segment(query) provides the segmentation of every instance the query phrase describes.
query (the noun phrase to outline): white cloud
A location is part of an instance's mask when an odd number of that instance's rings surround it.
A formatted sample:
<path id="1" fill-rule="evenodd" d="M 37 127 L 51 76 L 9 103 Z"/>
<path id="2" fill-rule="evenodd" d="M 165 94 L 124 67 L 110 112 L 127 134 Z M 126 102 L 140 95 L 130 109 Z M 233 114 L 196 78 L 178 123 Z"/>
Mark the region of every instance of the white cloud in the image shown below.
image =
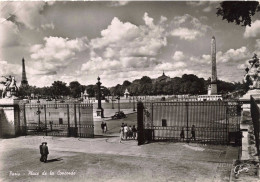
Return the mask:
<path id="1" fill-rule="evenodd" d="M 186 14 L 182 16 L 178 16 L 174 17 L 173 22 L 173 30 L 171 31 L 171 35 L 174 36 L 178 37 L 181 39 L 185 40 L 189 40 L 189 41 L 197 39 L 198 37 L 202 37 L 209 29 L 211 29 L 208 25 L 202 24 L 200 20 L 188 14 Z"/>
<path id="2" fill-rule="evenodd" d="M 174 57 L 172 57 L 174 61 L 182 61 L 186 58 L 185 57 L 182 51 L 176 51 L 173 56 Z"/>
<path id="3" fill-rule="evenodd" d="M 1 62 L 0 60 L 0 76 L 9 75 L 17 75 L 18 70 L 21 70 L 21 66 L 16 64 L 9 63 L 6 61 L 2 60 Z"/>
<path id="4" fill-rule="evenodd" d="M 153 18 L 149 17 L 148 13 L 144 13 L 143 19 L 145 24 L 137 26 L 129 22 L 123 22 L 116 17 L 114 17 L 110 25 L 105 29 L 101 31 L 101 37 L 96 38 L 91 40 L 90 43 L 91 50 L 90 55 L 90 61 L 88 61 L 82 66 L 82 70 L 87 70 L 89 71 L 94 70 L 98 71 L 102 70 L 109 69 L 121 71 L 122 68 L 129 70 L 134 69 L 151 67 L 151 66 L 156 64 L 156 60 L 155 57 L 160 54 L 160 50 L 167 45 L 166 33 L 164 28 L 167 18 L 162 16 L 161 16 L 159 22 L 155 23 Z"/>
<path id="5" fill-rule="evenodd" d="M 50 24 L 42 24 L 41 26 L 44 30 L 48 29 L 52 29 L 52 31 L 55 27 L 53 23 L 48 23 Z"/>
<path id="6" fill-rule="evenodd" d="M 224 53 L 223 54 L 220 50 L 217 54 L 217 62 L 228 62 L 233 60 L 234 61 L 242 60 L 250 57 L 251 54 L 247 48 L 243 46 L 244 47 L 242 47 L 238 49 L 230 49 Z"/>
<path id="7" fill-rule="evenodd" d="M 92 39 L 91 42 L 92 47 L 95 48 L 101 48 L 107 46 L 111 44 L 117 44 L 121 42 L 128 41 L 134 39 L 139 35 L 140 31 L 137 26 L 132 24 L 128 22 L 124 23 L 120 21 L 117 17 L 116 17 L 112 20 L 111 25 L 109 25 L 107 29 L 101 31 L 101 38 Z"/>
<path id="8" fill-rule="evenodd" d="M 204 7 L 203 12 L 211 12 L 212 8 L 213 7 L 209 6 L 205 8 Z"/>
<path id="9" fill-rule="evenodd" d="M 208 55 L 203 54 L 203 55 L 199 57 L 191 56 L 190 59 L 191 62 L 194 63 L 210 64 L 211 62 L 211 57 L 212 56 Z"/>
<path id="10" fill-rule="evenodd" d="M 100 57 L 96 57 L 98 58 L 93 58 L 82 65 L 82 66 L 81 70 L 84 71 L 90 71 L 107 70 L 105 69 L 114 70 L 118 70 L 116 69 L 121 68 L 121 63 L 119 61 L 115 60 L 106 59 L 104 60 Z"/>
<path id="11" fill-rule="evenodd" d="M 43 72 L 41 73 L 55 74 L 59 69 L 67 67 L 71 62 L 76 53 L 84 50 L 87 49 L 88 45 L 87 46 L 88 39 L 85 37 L 73 39 L 64 38 L 60 37 L 45 37 L 44 39 L 45 43 L 43 44 L 37 44 L 32 46 L 30 50 L 32 54 L 31 53 L 31 57 L 34 61 L 33 64 L 36 69 L 36 73 Z"/>
<path id="12" fill-rule="evenodd" d="M 0 47 L 5 47 L 17 45 L 19 44 L 20 37 L 18 28 L 17 27 L 15 24 L 9 21 L 4 21 L 3 17 L 2 19 L 1 17 L 0 20 L 2 23 L 0 25 L 0 36 L 1 34 L 0 43 Z"/>
<path id="13" fill-rule="evenodd" d="M 185 3 L 187 4 L 187 5 L 195 7 L 201 6 L 207 4 L 207 1 L 189 1 Z"/>
<path id="14" fill-rule="evenodd" d="M 175 36 L 181 38 L 179 39 L 190 40 L 194 40 L 203 35 L 200 31 L 194 29 L 182 28 L 178 28 L 174 30 L 171 33 L 172 36 Z"/>
<path id="15" fill-rule="evenodd" d="M 259 37 L 260 35 L 260 20 L 258 20 L 254 21 L 251 25 L 251 27 L 247 26 L 246 27 L 244 34 L 245 39 L 246 38 L 253 37 Z"/>
<path id="16" fill-rule="evenodd" d="M 118 7 L 127 5 L 129 2 L 130 1 L 114 1 L 110 2 L 109 6 L 114 7 Z"/>

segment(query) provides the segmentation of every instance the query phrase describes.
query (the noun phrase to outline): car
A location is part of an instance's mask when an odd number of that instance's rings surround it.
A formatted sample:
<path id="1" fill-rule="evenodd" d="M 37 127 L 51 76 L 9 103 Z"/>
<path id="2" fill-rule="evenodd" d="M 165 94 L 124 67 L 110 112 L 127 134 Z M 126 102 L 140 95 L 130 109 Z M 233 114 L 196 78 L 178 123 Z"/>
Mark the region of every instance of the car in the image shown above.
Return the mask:
<path id="1" fill-rule="evenodd" d="M 119 119 L 126 118 L 126 116 L 123 111 L 118 111 L 120 112 L 116 112 L 114 116 L 110 117 L 113 119 Z"/>

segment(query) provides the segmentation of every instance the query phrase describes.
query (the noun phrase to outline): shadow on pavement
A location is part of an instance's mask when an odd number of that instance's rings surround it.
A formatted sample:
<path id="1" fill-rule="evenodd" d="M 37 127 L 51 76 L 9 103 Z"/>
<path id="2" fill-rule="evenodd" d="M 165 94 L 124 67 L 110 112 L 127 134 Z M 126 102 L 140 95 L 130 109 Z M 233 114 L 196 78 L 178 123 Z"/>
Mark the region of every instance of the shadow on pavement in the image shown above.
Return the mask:
<path id="1" fill-rule="evenodd" d="M 94 138 L 112 138 L 117 137 L 119 136 L 114 136 L 100 135 L 94 135 Z"/>
<path id="2" fill-rule="evenodd" d="M 54 162 L 64 160 L 61 158 L 55 158 L 57 159 L 53 159 L 47 160 L 48 164 L 50 162 Z"/>

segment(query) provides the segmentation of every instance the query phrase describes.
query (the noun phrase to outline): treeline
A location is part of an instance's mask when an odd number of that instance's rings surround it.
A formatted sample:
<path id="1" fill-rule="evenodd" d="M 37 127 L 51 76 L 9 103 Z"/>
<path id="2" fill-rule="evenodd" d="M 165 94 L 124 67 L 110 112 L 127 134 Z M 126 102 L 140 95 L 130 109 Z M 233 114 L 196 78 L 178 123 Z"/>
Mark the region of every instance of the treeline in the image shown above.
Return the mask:
<path id="1" fill-rule="evenodd" d="M 82 85 L 77 81 L 70 82 L 68 86 L 67 87 L 67 83 L 60 81 L 54 81 L 50 87 L 42 87 L 42 88 L 34 86 L 20 87 L 18 92 L 19 97 L 23 97 L 21 98 L 28 97 L 30 97 L 32 93 L 36 97 L 38 96 L 48 98 L 48 97 L 55 98 L 60 98 L 63 96 L 69 96 L 75 98 L 80 98 L 83 91 L 84 93 L 86 89 L 89 97 L 93 97 L 97 96 L 97 85 L 91 85 L 85 86 L 87 85 Z M 104 97 L 110 94 L 110 92 L 108 88 L 101 86 L 102 93 L 102 97 Z"/>
<path id="2" fill-rule="evenodd" d="M 190 94 L 194 95 L 207 94 L 208 86 L 210 83 L 210 79 L 206 80 L 199 78 L 195 75 L 191 74 L 185 74 L 181 77 L 177 77 L 173 78 L 169 81 L 165 82 L 154 82 L 149 76 L 144 76 L 140 79 L 135 80 L 132 82 L 125 80 L 122 85 L 118 84 L 115 86 L 108 89 L 107 87 L 101 86 L 102 97 L 113 95 L 117 96 L 118 95 L 123 96 L 126 89 L 130 92 L 130 94 L 135 96 L 142 95 L 171 95 Z M 59 98 L 62 96 L 69 96 L 75 98 L 79 98 L 86 89 L 89 97 L 93 97 L 97 96 L 97 85 L 82 85 L 77 81 L 70 82 L 68 85 L 64 82 L 60 81 L 54 81 L 50 87 L 44 87 L 40 88 L 35 86 L 20 87 L 19 92 L 19 96 L 22 97 L 31 96 L 32 92 L 36 96 Z M 218 94 L 225 94 L 239 90 L 247 90 L 247 85 L 240 83 L 231 83 L 219 80 L 218 83 Z"/>
<path id="3" fill-rule="evenodd" d="M 140 79 L 135 80 L 132 82 L 124 81 L 122 85 L 119 84 L 114 87 L 110 88 L 110 92 L 115 95 L 123 95 L 126 89 L 133 95 L 176 95 L 189 94 L 196 95 L 207 94 L 208 90 L 208 87 L 210 83 L 210 79 L 206 80 L 203 78 L 199 78 L 195 75 L 191 74 L 185 74 L 181 77 L 175 77 L 170 80 L 172 81 L 164 82 L 155 82 L 149 77 L 145 76 Z M 218 80 L 218 94 L 226 94 L 230 92 L 234 92 L 234 91 L 243 89 L 245 90 L 247 89 L 245 84 L 239 82 L 237 83 L 232 83 Z"/>

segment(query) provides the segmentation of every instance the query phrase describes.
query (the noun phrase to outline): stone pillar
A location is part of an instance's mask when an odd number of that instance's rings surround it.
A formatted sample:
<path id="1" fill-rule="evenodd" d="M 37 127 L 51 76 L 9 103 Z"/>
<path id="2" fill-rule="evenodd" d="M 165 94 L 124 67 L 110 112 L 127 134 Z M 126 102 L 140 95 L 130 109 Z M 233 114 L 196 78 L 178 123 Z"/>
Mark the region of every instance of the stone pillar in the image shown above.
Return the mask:
<path id="1" fill-rule="evenodd" d="M 18 103 L 15 100 L 11 99 L 0 99 L 0 137 L 14 137 L 19 135 L 20 133 L 20 112 Z"/>
<path id="2" fill-rule="evenodd" d="M 217 95 L 217 75 L 216 60 L 216 41 L 214 36 L 213 35 L 211 42 L 211 51 L 212 65 L 212 69 L 211 84 L 211 93 L 209 94 L 213 95 Z"/>
<path id="3" fill-rule="evenodd" d="M 142 102 L 140 100 L 137 104 L 137 117 L 138 133 L 138 145 L 141 145 L 145 143 L 145 139 L 144 136 L 145 138 L 144 130 L 143 117 L 143 113 L 144 107 Z"/>

